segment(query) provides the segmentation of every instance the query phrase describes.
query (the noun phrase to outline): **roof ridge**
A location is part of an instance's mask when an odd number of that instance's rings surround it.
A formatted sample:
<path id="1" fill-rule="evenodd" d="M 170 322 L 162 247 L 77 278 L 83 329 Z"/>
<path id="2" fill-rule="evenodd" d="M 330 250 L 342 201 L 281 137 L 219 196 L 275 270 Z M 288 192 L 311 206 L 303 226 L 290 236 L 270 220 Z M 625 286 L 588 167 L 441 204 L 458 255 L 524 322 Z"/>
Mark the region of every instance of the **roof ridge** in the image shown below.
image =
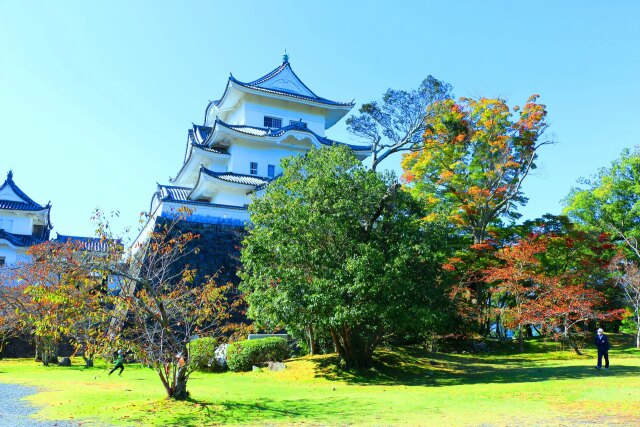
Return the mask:
<path id="1" fill-rule="evenodd" d="M 253 85 L 257 85 L 263 83 L 279 74 L 288 66 L 290 67 L 288 62 L 283 62 L 282 64 L 265 75 L 251 82 L 246 83 L 246 84 Z"/>
<path id="2" fill-rule="evenodd" d="M 340 106 L 349 106 L 353 107 L 355 104 L 353 101 L 349 102 L 333 101 L 319 96 L 306 85 L 297 75 L 288 60 L 279 66 L 263 76 L 250 82 L 244 82 L 234 77 L 231 72 L 229 76 L 229 80 L 242 86 L 257 90 L 287 95 L 313 101 Z M 273 78 L 287 69 L 288 68 L 293 75 L 298 81 L 312 96 L 286 90 L 260 87 L 259 85 Z M 218 102 L 224 98 L 224 92 L 223 95 Z M 225 87 L 225 94 L 227 90 Z"/>
<path id="3" fill-rule="evenodd" d="M 8 186 L 12 189 L 15 194 L 22 199 L 24 203 L 29 204 L 36 206 L 40 210 L 44 209 L 50 206 L 49 204 L 44 207 L 36 202 L 28 196 L 17 186 L 13 180 L 13 170 L 8 170 L 7 177 L 4 183 L 0 187 L 0 191 L 1 191 Z M 12 200 L 0 199 L 1 200 L 10 201 Z"/>

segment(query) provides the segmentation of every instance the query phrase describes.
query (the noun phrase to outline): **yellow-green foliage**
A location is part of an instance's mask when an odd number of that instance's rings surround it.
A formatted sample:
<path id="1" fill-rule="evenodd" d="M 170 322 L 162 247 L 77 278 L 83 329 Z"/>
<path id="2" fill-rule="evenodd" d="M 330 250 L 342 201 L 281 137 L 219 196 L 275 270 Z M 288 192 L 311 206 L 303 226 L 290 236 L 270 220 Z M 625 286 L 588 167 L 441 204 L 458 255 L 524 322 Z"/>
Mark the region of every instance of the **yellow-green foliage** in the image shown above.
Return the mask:
<path id="1" fill-rule="evenodd" d="M 215 352 L 217 345 L 217 340 L 212 337 L 204 337 L 194 340 L 189 343 L 189 355 L 190 363 L 194 365 L 197 370 L 210 372 L 214 371 L 223 370 L 217 363 L 215 357 Z"/>

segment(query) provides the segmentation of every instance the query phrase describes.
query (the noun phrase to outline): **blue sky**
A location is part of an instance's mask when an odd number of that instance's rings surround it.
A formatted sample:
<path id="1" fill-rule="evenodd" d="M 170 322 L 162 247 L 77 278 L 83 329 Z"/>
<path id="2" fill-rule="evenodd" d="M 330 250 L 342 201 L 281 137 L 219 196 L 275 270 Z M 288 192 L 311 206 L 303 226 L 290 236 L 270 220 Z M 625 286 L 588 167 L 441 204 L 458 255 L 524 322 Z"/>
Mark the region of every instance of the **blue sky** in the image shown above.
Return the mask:
<path id="1" fill-rule="evenodd" d="M 456 96 L 501 96 L 520 106 L 532 93 L 539 93 L 549 111 L 550 131 L 559 144 L 541 150 L 538 170 L 525 182 L 524 189 L 531 202 L 521 211 L 527 219 L 562 211 L 560 202 L 579 177 L 587 176 L 617 157 L 622 149 L 639 143 L 637 127 L 640 110 L 640 1 L 413 1 L 306 1 L 58 2 L 0 0 L 0 176 L 12 168 L 17 184 L 40 204 L 51 200 L 54 229 L 62 234 L 93 235 L 90 215 L 95 208 L 121 211 L 116 227 L 137 226 L 138 213 L 147 209 L 156 182 L 166 183 L 181 167 L 188 127 L 202 122 L 207 101 L 221 96 L 230 71 L 240 80 L 252 80 L 279 66 L 285 47 L 295 72 L 318 95 L 337 100 L 356 99 L 357 105 L 378 98 L 387 88 L 412 89 L 429 74 L 453 85 Z M 350 142 L 343 120 L 328 132 L 332 138 Z M 397 158 L 384 166 L 398 170 Z"/>

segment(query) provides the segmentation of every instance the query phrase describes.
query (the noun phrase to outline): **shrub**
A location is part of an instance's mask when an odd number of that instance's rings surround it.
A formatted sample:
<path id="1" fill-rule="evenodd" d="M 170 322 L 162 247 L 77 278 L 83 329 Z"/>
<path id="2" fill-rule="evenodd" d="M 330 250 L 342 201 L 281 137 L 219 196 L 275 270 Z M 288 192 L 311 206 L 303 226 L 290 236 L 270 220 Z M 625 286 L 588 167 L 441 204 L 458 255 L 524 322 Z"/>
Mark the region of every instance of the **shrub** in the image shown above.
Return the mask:
<path id="1" fill-rule="evenodd" d="M 190 363 L 195 366 L 196 369 L 200 371 L 218 371 L 222 369 L 216 361 L 215 356 L 215 352 L 217 345 L 217 339 L 210 337 L 202 337 L 204 338 L 199 338 L 190 342 L 189 349 Z"/>
<path id="2" fill-rule="evenodd" d="M 239 341 L 231 344 L 227 350 L 227 364 L 230 370 L 235 371 L 248 371 L 252 369 L 252 366 L 271 361 L 281 362 L 288 358 L 289 354 L 288 343 L 286 339 L 278 337 L 269 337 L 260 339 Z"/>

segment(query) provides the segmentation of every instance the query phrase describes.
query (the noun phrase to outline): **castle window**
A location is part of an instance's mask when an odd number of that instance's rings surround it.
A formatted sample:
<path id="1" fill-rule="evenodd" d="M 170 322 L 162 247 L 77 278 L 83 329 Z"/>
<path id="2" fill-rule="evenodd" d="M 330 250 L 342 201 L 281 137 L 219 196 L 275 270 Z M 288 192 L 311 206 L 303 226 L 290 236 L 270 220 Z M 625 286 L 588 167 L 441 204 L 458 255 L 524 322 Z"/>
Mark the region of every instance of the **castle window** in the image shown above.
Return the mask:
<path id="1" fill-rule="evenodd" d="M 0 268 L 5 266 L 6 260 L 6 258 L 4 257 L 0 257 Z"/>
<path id="2" fill-rule="evenodd" d="M 268 116 L 264 116 L 264 127 L 273 128 L 281 128 L 282 126 L 282 119 L 280 118 L 272 117 Z"/>
<path id="3" fill-rule="evenodd" d="M 275 165 L 268 165 L 268 174 L 267 174 L 269 178 L 274 178 L 275 174 Z"/>
<path id="4" fill-rule="evenodd" d="M 258 173 L 258 163 L 256 162 L 250 162 L 250 174 L 253 175 L 257 175 Z"/>

